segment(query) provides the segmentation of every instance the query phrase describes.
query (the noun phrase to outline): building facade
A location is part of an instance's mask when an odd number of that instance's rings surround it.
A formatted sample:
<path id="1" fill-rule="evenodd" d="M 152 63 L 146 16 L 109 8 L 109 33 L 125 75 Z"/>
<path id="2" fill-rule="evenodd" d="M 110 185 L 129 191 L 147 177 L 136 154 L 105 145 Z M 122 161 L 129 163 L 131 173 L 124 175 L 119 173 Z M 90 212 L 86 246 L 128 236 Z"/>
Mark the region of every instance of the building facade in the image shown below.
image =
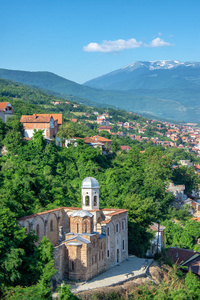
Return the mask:
<path id="1" fill-rule="evenodd" d="M 54 246 L 54 257 L 55 267 L 58 271 L 54 276 L 54 280 L 59 282 L 66 278 L 73 280 L 87 280 L 128 258 L 128 233 L 127 210 L 123 209 L 99 209 L 99 185 L 96 178 L 88 177 L 83 180 L 81 188 L 82 204 L 82 208 L 68 207 L 63 207 L 40 213 L 24 217 L 18 220 L 20 225 L 25 227 L 28 233 L 32 228 L 39 237 L 39 241 L 46 235 Z"/>
<path id="2" fill-rule="evenodd" d="M 10 103 L 8 102 L 0 102 L 0 117 L 4 123 L 5 121 L 6 123 L 7 118 L 14 115 L 14 110 Z"/>
<path id="3" fill-rule="evenodd" d="M 62 124 L 62 114 L 34 114 L 32 115 L 22 115 L 20 121 L 23 125 L 24 131 L 24 137 L 27 138 L 32 138 L 34 133 L 34 130 L 43 130 L 43 134 L 46 139 L 51 139 L 55 137 L 58 131 L 59 126 Z"/>

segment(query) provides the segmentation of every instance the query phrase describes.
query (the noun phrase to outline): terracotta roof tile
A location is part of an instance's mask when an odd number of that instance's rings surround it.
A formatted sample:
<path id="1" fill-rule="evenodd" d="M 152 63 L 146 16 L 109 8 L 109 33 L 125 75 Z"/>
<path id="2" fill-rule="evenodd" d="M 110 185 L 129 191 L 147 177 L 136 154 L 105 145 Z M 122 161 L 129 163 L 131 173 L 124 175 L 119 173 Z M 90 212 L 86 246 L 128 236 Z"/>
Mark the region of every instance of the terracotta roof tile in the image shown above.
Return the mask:
<path id="1" fill-rule="evenodd" d="M 0 111 L 4 110 L 9 103 L 10 102 L 0 102 Z"/>
<path id="2" fill-rule="evenodd" d="M 173 263 L 177 263 L 179 265 L 191 257 L 196 253 L 198 253 L 198 252 L 191 250 L 179 248 L 174 247 L 170 247 L 172 248 L 169 248 L 166 254 L 166 255 L 172 259 Z"/>

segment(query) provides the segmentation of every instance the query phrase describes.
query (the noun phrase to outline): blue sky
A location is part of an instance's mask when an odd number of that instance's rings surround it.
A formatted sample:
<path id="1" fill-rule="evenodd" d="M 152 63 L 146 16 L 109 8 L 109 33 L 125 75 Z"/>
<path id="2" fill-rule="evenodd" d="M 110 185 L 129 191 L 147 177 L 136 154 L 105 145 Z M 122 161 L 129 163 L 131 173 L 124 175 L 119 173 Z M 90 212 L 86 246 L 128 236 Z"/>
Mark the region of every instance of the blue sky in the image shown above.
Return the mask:
<path id="1" fill-rule="evenodd" d="M 152 60 L 163 60 L 200 61 L 200 0 L 187 1 L 171 0 L 93 0 L 0 0 L 0 68 L 31 71 L 51 71 L 70 80 L 81 83 L 125 66 L 135 61 Z"/>

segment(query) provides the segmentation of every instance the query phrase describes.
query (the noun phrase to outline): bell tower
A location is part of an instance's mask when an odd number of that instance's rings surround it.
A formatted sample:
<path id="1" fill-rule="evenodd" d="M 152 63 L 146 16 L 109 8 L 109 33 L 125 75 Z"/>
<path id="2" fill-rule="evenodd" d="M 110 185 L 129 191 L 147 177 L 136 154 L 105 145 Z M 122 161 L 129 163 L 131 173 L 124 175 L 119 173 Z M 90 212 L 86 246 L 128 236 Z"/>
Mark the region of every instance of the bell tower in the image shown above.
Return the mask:
<path id="1" fill-rule="evenodd" d="M 91 177 L 86 177 L 82 182 L 81 188 L 82 190 L 82 209 L 84 210 L 88 210 L 99 209 L 99 186 L 98 182 L 95 178 Z"/>

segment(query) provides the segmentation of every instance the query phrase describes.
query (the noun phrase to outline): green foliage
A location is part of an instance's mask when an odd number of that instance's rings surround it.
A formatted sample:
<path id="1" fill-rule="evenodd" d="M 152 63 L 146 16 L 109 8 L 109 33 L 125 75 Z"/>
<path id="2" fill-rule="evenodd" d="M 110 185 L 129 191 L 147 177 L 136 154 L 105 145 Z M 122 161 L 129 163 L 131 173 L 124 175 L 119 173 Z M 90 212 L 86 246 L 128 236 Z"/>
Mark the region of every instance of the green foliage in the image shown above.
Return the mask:
<path id="1" fill-rule="evenodd" d="M 70 285 L 67 285 L 63 282 L 57 289 L 58 295 L 58 299 L 61 300 L 78 300 L 79 298 L 73 294 L 70 290 Z"/>
<path id="2" fill-rule="evenodd" d="M 193 189 L 198 189 L 198 184 L 200 183 L 200 179 L 199 178 L 197 173 L 196 175 L 194 168 L 185 166 L 181 166 L 179 167 L 174 169 L 173 172 L 172 179 L 175 184 L 184 184 L 186 193 L 191 193 Z"/>
<path id="3" fill-rule="evenodd" d="M 169 220 L 167 220 L 162 224 L 166 227 L 165 232 L 165 243 L 166 247 L 172 247 L 176 246 L 180 248 L 190 249 L 191 250 L 195 250 L 197 246 L 196 244 L 197 240 L 200 236 L 200 223 L 197 222 L 193 220 L 190 220 L 186 221 L 184 225 L 180 223 L 174 223 Z"/>

